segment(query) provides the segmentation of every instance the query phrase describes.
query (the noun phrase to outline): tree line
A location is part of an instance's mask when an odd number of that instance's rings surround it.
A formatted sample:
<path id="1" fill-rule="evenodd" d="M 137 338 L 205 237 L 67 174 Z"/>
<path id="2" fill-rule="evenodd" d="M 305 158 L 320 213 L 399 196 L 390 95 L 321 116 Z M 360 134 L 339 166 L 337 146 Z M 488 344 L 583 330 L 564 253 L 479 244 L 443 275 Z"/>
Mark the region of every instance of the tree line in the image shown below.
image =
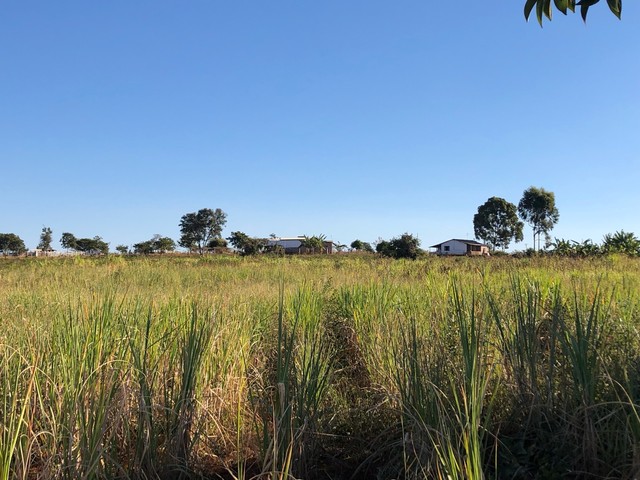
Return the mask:
<path id="1" fill-rule="evenodd" d="M 621 253 L 640 256 L 640 242 L 633 233 L 621 231 L 605 236 L 601 245 L 595 244 L 590 240 L 582 242 L 560 239 L 551 240 L 550 233 L 560 218 L 553 193 L 542 188 L 532 186 L 525 190 L 517 206 L 501 197 L 492 197 L 479 206 L 473 220 L 475 238 L 483 241 L 494 251 L 507 249 L 512 241 L 522 241 L 524 222 L 531 226 L 533 234 L 533 253 L 542 251 L 542 240 L 544 236 L 544 248 L 547 253 L 569 256 L 587 256 L 611 253 Z M 179 224 L 181 236 L 177 242 L 168 237 L 156 234 L 150 239 L 134 244 L 131 249 L 125 245 L 116 245 L 115 250 L 121 254 L 149 255 L 170 253 L 181 247 L 193 253 L 228 251 L 229 244 L 238 253 L 244 256 L 263 254 L 284 254 L 284 248 L 273 241 L 276 237 L 273 233 L 269 238 L 252 237 L 241 231 L 231 232 L 230 236 L 223 238 L 222 233 L 227 220 L 227 214 L 220 209 L 205 208 L 182 216 Z M 409 232 L 389 240 L 379 239 L 374 244 L 357 239 L 350 244 L 351 251 L 376 254 L 386 257 L 415 259 L 427 253 L 420 246 L 420 240 Z M 69 232 L 64 232 L 59 240 L 62 247 L 68 250 L 91 255 L 100 255 L 109 253 L 109 244 L 99 236 L 80 238 Z M 0 255 L 21 255 L 27 251 L 23 240 L 14 233 L 0 233 Z M 310 253 L 324 252 L 326 239 L 323 234 L 301 237 L 301 250 Z M 52 251 L 53 231 L 48 227 L 43 227 L 37 248 L 45 252 Z M 334 244 L 339 251 L 346 249 L 346 245 Z"/>

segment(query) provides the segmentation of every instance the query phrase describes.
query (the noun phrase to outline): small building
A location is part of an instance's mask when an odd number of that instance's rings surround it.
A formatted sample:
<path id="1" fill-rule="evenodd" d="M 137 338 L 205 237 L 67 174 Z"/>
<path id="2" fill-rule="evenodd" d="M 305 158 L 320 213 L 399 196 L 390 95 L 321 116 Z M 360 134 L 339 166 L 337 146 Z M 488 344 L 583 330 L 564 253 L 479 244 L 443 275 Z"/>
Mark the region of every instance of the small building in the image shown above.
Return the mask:
<path id="1" fill-rule="evenodd" d="M 452 239 L 429 247 L 437 249 L 433 253 L 440 255 L 458 255 L 481 256 L 489 256 L 489 247 L 486 245 L 474 240 L 456 239 Z"/>
<path id="2" fill-rule="evenodd" d="M 322 251 L 313 252 L 302 246 L 305 239 L 304 235 L 295 237 L 282 237 L 272 238 L 267 240 L 267 246 L 271 247 L 275 246 L 279 246 L 283 248 L 285 254 L 301 254 L 314 253 L 331 254 L 336 252 L 334 241 L 328 240 L 323 240 L 323 247 Z"/>
<path id="3" fill-rule="evenodd" d="M 49 257 L 60 256 L 64 255 L 64 253 L 52 249 L 46 250 L 38 248 L 32 250 L 27 253 L 27 256 L 42 257 Z"/>

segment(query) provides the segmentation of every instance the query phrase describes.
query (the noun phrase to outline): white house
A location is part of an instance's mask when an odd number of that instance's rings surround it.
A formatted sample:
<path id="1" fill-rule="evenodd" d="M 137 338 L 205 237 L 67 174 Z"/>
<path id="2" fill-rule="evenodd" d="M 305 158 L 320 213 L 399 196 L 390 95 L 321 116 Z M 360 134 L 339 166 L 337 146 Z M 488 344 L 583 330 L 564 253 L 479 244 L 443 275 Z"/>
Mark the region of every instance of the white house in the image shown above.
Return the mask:
<path id="1" fill-rule="evenodd" d="M 57 251 L 52 249 L 50 250 L 45 250 L 37 248 L 28 252 L 27 251 L 27 256 L 42 257 L 47 257 L 68 256 L 75 255 L 79 252 L 71 252 Z"/>
<path id="2" fill-rule="evenodd" d="M 440 255 L 459 255 L 482 256 L 489 256 L 489 247 L 486 245 L 474 240 L 456 239 L 452 239 L 429 247 L 437 249 L 433 253 Z"/>
<path id="3" fill-rule="evenodd" d="M 286 254 L 297 254 L 310 253 L 301 245 L 305 238 L 304 236 L 300 236 L 296 237 L 281 237 L 269 239 L 267 241 L 267 246 L 281 246 Z M 330 254 L 335 252 L 334 242 L 330 240 L 323 240 L 323 248 L 322 252 L 315 252 L 318 253 L 323 253 Z"/>

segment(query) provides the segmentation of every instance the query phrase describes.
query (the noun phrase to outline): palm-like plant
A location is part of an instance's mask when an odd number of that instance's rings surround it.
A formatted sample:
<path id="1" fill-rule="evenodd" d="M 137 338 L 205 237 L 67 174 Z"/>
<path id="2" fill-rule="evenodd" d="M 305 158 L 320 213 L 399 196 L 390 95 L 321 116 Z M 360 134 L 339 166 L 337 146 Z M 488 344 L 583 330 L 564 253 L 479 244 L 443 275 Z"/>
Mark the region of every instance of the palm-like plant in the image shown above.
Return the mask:
<path id="1" fill-rule="evenodd" d="M 305 235 L 301 243 L 301 247 L 312 253 L 322 252 L 324 247 L 324 243 L 326 239 L 326 236 L 321 234 L 322 235 L 315 235 L 310 237 Z"/>
<path id="2" fill-rule="evenodd" d="M 583 257 L 593 256 L 601 254 L 601 249 L 599 245 L 593 243 L 590 238 L 580 243 L 575 241 L 574 249 L 577 255 Z"/>
<path id="3" fill-rule="evenodd" d="M 561 239 L 555 238 L 553 242 L 551 242 L 550 247 L 553 253 L 557 255 L 564 256 L 570 256 L 575 254 L 575 248 L 574 244 L 577 242 Z"/>
<path id="4" fill-rule="evenodd" d="M 614 234 L 604 235 L 602 247 L 603 251 L 607 253 L 621 253 L 636 256 L 640 255 L 640 240 L 631 232 L 625 232 L 624 230 L 616 231 Z"/>

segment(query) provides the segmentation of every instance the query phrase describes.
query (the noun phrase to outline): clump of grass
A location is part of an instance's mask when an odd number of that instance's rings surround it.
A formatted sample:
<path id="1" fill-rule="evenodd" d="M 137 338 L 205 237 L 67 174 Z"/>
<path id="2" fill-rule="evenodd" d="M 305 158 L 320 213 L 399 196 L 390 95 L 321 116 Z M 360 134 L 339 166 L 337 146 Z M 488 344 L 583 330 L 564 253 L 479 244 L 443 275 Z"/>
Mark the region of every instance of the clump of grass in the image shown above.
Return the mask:
<path id="1" fill-rule="evenodd" d="M 0 403 L 0 480 L 9 480 L 9 478 L 25 478 L 29 468 L 29 444 L 31 440 L 29 436 L 29 430 L 32 425 L 31 410 L 31 395 L 35 385 L 37 371 L 35 367 L 15 349 L 7 345 L 0 345 L 0 395 L 2 399 Z"/>
<path id="2" fill-rule="evenodd" d="M 308 475 L 314 458 L 322 404 L 329 385 L 331 367 L 330 344 L 322 333 L 318 307 L 319 298 L 310 290 L 301 289 L 294 298 L 289 309 L 285 306 L 283 293 L 281 289 L 277 315 L 277 330 L 274 371 L 268 374 L 273 380 L 265 379 L 267 384 L 255 385 L 251 393 L 254 399 L 258 397 L 268 398 L 268 403 L 262 405 L 259 423 L 262 439 L 262 474 L 272 478 L 300 478 Z M 291 323 L 286 323 L 285 314 L 288 309 L 292 313 Z"/>
<path id="3" fill-rule="evenodd" d="M 165 373 L 164 390 L 164 401 L 165 423 L 167 431 L 166 453 L 175 463 L 175 469 L 182 473 L 188 473 L 190 456 L 196 432 L 193 424 L 196 406 L 196 395 L 200 371 L 211 340 L 213 328 L 213 314 L 207 310 L 204 315 L 199 312 L 197 305 L 191 305 L 190 320 L 183 325 L 178 335 L 178 346 L 169 357 Z M 174 364 L 178 367 L 174 371 Z"/>
<path id="4" fill-rule="evenodd" d="M 571 389 L 573 396 L 573 401 L 569 403 L 575 413 L 569 417 L 571 426 L 575 429 L 576 439 L 580 439 L 581 447 L 580 461 L 582 468 L 586 471 L 597 471 L 599 460 L 599 443 L 594 414 L 600 384 L 603 380 L 601 373 L 600 350 L 605 326 L 606 308 L 603 310 L 600 291 L 596 289 L 590 302 L 585 299 L 579 300 L 577 293 L 574 294 L 573 305 L 573 315 L 570 324 L 564 315 L 560 316 L 562 310 L 558 308 L 554 309 L 554 314 L 558 315 L 562 330 L 560 337 L 560 342 L 564 356 L 568 363 L 572 378 Z"/>
<path id="5" fill-rule="evenodd" d="M 439 463 L 437 469 L 440 476 L 455 479 L 467 479 L 480 480 L 485 478 L 485 438 L 490 425 L 492 402 L 488 391 L 494 370 L 488 352 L 488 339 L 490 332 L 483 323 L 483 318 L 478 310 L 474 289 L 469 293 L 463 293 L 455 279 L 452 289 L 452 313 L 459 331 L 462 370 L 454 368 L 449 375 L 450 397 L 444 396 L 440 397 L 439 435 L 434 437 L 434 447 L 438 454 Z M 460 372 L 457 376 L 455 370 Z"/>
<path id="6" fill-rule="evenodd" d="M 40 411 L 39 421 L 42 429 L 47 432 L 40 447 L 40 451 L 49 449 L 50 456 L 42 459 L 45 468 L 51 475 L 61 478 L 77 478 L 81 477 L 108 478 L 120 472 L 119 463 L 113 454 L 117 447 L 124 408 L 122 356 L 123 343 L 116 328 L 117 307 L 108 297 L 106 300 L 76 311 L 70 309 L 59 323 L 54 323 L 54 329 L 50 339 L 52 348 L 48 351 L 41 367 L 43 373 L 39 393 L 39 401 L 46 407 Z"/>
<path id="7" fill-rule="evenodd" d="M 398 393 L 398 402 L 401 413 L 401 437 L 400 441 L 402 457 L 393 461 L 401 464 L 406 478 L 418 478 L 425 477 L 426 473 L 437 468 L 441 443 L 442 427 L 449 427 L 440 416 L 442 412 L 442 400 L 445 393 L 439 389 L 444 385 L 447 372 L 445 366 L 446 359 L 440 350 L 432 348 L 435 343 L 427 342 L 428 335 L 419 331 L 416 319 L 410 319 L 407 326 L 401 327 L 401 333 L 395 348 L 396 367 L 394 373 L 395 386 Z"/>

